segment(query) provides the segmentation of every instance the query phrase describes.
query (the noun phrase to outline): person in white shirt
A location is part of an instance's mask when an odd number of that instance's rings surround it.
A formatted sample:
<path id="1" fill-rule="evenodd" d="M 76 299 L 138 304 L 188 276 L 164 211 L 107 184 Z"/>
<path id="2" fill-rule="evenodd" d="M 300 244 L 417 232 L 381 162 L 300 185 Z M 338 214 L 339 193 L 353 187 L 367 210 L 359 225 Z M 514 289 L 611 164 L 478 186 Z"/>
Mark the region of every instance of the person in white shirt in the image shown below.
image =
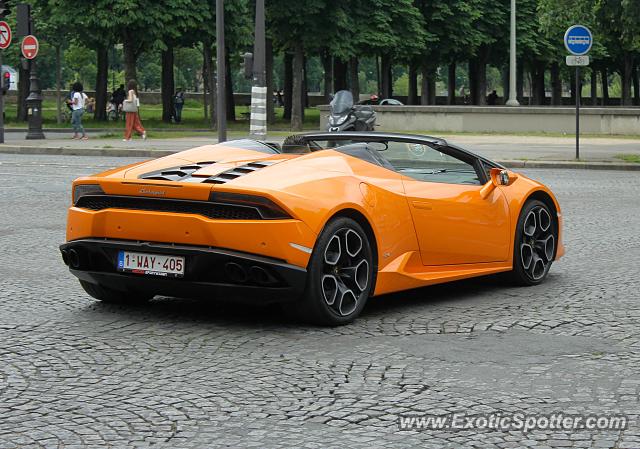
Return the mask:
<path id="1" fill-rule="evenodd" d="M 82 117 L 84 113 L 86 101 L 87 101 L 88 97 L 83 91 L 83 85 L 79 82 L 73 83 L 73 94 L 71 99 L 72 115 L 71 121 L 74 132 L 73 139 L 77 139 L 88 140 L 82 122 Z"/>

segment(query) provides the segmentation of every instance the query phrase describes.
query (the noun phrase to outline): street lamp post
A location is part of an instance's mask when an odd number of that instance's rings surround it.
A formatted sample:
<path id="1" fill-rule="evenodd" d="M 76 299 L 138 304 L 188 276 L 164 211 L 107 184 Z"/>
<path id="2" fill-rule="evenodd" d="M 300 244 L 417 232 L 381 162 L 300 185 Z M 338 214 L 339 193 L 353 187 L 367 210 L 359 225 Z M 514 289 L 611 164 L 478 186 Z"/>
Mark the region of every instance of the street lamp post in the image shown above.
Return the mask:
<path id="1" fill-rule="evenodd" d="M 251 106 L 251 115 L 250 132 L 251 136 L 257 139 L 265 139 L 267 132 L 267 103 L 270 99 L 267 91 L 266 82 L 266 50 L 265 27 L 265 4 L 264 0 L 256 0 L 255 38 L 253 64 L 253 80 Z"/>
<path id="2" fill-rule="evenodd" d="M 226 72 L 225 61 L 224 13 L 224 0 L 216 0 L 216 60 L 217 92 L 217 116 L 218 142 L 223 142 L 227 140 L 226 118 L 225 85 Z"/>
<path id="3" fill-rule="evenodd" d="M 509 106 L 518 106 L 520 105 L 517 99 L 516 84 L 516 0 L 511 0 L 510 25 L 510 56 L 509 79 L 509 97 L 506 103 Z"/>

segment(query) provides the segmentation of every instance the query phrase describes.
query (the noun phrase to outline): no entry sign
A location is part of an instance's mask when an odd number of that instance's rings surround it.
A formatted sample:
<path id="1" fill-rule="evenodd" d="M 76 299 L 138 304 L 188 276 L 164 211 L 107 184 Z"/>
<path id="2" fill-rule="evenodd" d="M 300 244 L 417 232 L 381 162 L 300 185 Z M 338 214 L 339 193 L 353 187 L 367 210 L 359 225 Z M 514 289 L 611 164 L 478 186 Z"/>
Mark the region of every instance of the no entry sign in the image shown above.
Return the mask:
<path id="1" fill-rule="evenodd" d="M 4 49 L 8 48 L 11 42 L 12 38 L 12 34 L 11 29 L 7 22 L 3 21 L 0 21 L 0 49 Z"/>
<path id="2" fill-rule="evenodd" d="M 39 49 L 39 43 L 36 37 L 32 35 L 27 35 L 23 40 L 21 45 L 22 55 L 27 59 L 33 59 L 37 56 Z"/>

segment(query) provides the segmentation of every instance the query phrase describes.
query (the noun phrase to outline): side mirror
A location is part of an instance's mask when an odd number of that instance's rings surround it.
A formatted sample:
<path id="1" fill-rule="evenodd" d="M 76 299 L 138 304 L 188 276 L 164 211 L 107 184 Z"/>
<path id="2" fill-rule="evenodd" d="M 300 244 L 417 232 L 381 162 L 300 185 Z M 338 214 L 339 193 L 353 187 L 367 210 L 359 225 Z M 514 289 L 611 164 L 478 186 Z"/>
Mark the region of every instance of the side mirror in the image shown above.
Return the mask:
<path id="1" fill-rule="evenodd" d="M 508 186 L 512 184 L 517 179 L 517 175 L 505 169 L 496 168 L 492 168 L 490 171 L 491 180 L 495 186 Z"/>
<path id="2" fill-rule="evenodd" d="M 480 195 L 482 199 L 486 199 L 496 187 L 501 186 L 508 186 L 512 184 L 517 179 L 517 175 L 505 169 L 497 168 L 492 168 L 490 171 L 490 180 L 484 185 L 480 191 Z"/>

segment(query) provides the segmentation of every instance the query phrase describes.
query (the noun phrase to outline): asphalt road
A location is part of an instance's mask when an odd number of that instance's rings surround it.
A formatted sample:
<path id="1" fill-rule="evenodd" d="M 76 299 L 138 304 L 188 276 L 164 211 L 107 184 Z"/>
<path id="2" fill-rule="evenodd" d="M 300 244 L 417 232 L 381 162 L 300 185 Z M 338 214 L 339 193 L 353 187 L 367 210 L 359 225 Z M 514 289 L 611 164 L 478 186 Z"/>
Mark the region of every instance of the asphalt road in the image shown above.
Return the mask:
<path id="1" fill-rule="evenodd" d="M 526 173 L 547 183 L 558 195 L 565 212 L 567 256 L 552 267 L 548 282 L 538 287 L 514 288 L 494 277 L 429 288 L 373 299 L 355 324 L 335 329 L 307 327 L 285 320 L 277 308 L 244 307 L 161 297 L 142 307 L 106 306 L 90 299 L 62 264 L 56 247 L 64 240 L 65 209 L 70 201 L 69 183 L 75 177 L 133 160 L 0 155 L 0 249 L 0 448 L 158 447 L 163 448 L 410 448 L 506 448 L 511 447 L 640 448 L 638 421 L 640 392 L 640 276 L 640 175 L 624 172 L 530 170 Z M 632 419 L 627 431 L 561 431 L 431 430 L 408 432 L 398 430 L 398 414 L 495 413 L 625 413 Z"/>

